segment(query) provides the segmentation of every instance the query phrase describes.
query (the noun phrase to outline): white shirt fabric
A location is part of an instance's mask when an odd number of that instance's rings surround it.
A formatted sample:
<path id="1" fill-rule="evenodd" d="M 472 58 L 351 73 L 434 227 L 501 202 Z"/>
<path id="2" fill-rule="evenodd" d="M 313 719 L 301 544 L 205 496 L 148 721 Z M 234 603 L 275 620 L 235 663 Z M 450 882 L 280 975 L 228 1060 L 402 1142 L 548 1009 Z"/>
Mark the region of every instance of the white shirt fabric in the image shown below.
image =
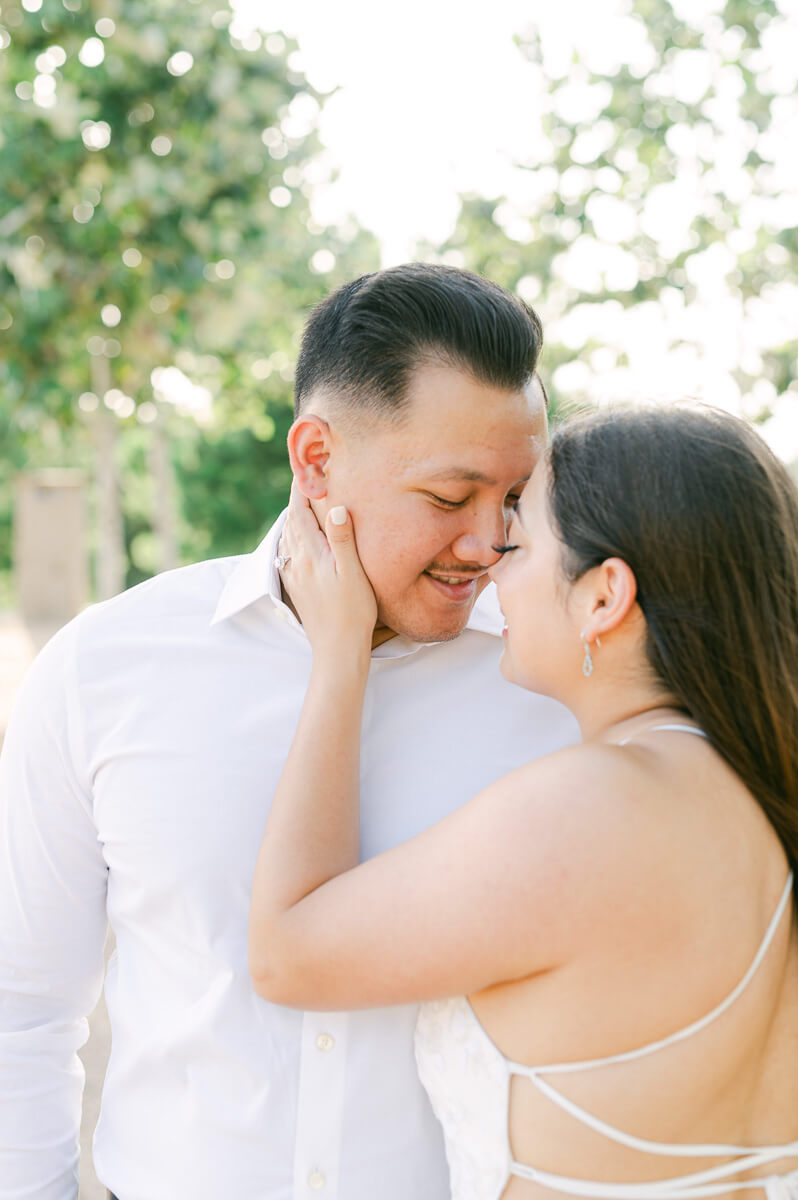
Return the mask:
<path id="1" fill-rule="evenodd" d="M 311 646 L 281 596 L 273 561 L 283 517 L 251 555 L 200 563 L 158 577 L 84 613 L 57 634 L 38 658 L 21 690 L 0 761 L 0 1199 L 71 1200 L 77 1196 L 78 1132 L 83 1074 L 78 1055 L 103 979 L 103 945 L 108 919 L 117 938 L 105 985 L 113 1044 L 94 1145 L 97 1175 L 122 1200 L 446 1200 L 449 1194 L 442 1135 L 417 1076 L 413 1055 L 414 1006 L 350 1013 L 299 1012 L 271 1005 L 255 995 L 247 970 L 247 929 L 251 882 L 269 804 L 297 723 L 311 664 Z M 365 704 L 362 759 L 362 856 L 373 856 L 429 826 L 507 770 L 577 739 L 576 724 L 559 704 L 508 685 L 498 673 L 500 617 L 491 588 L 479 599 L 465 633 L 451 642 L 423 646 L 398 637 L 374 650 Z"/>

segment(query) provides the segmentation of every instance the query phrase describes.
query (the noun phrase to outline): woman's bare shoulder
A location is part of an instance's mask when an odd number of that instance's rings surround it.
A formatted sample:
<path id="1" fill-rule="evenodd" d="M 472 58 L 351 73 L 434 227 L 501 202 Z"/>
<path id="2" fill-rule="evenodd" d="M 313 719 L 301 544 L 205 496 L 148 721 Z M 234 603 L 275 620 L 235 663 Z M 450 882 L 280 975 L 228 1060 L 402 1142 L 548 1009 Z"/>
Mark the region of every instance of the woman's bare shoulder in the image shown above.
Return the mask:
<path id="1" fill-rule="evenodd" d="M 560 906 L 562 929 L 569 928 L 568 942 L 579 938 L 580 926 L 590 936 L 594 935 L 597 905 L 605 912 L 622 910 L 625 900 L 660 887 L 668 887 L 681 836 L 678 824 L 668 811 L 667 785 L 657 778 L 654 763 L 617 745 L 590 743 L 568 748 L 528 763 L 499 780 L 479 798 L 494 809 L 493 827 L 515 864 L 534 864 L 538 886 L 528 894 L 539 897 L 541 880 Z"/>
<path id="2" fill-rule="evenodd" d="M 585 809 L 595 812 L 598 807 L 622 807 L 631 798 L 640 794 L 640 787 L 648 783 L 650 768 L 647 763 L 625 752 L 624 748 L 614 744 L 591 742 L 568 747 L 522 765 L 495 782 L 487 791 L 497 801 L 530 805 L 529 811 L 532 820 L 552 807 L 561 812 L 566 807 L 578 814 Z"/>

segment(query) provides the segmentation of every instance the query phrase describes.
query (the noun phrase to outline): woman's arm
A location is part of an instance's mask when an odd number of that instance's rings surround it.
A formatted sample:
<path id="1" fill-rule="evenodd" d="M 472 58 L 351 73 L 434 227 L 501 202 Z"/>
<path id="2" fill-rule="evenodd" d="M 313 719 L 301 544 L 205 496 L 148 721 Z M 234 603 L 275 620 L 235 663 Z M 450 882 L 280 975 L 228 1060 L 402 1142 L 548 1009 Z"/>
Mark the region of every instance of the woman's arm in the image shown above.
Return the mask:
<path id="1" fill-rule="evenodd" d="M 376 606 L 356 554 L 352 524 L 327 525 L 329 545 L 306 502 L 294 496 L 286 552 L 292 553 L 288 585 L 315 653 L 311 679 L 297 733 L 277 789 L 257 863 L 250 920 L 250 968 L 257 992 L 271 1002 L 308 1009 L 349 1009 L 396 1004 L 477 991 L 492 984 L 543 972 L 571 959 L 576 951 L 597 941 L 596 911 L 604 913 L 600 931 L 611 937 L 611 915 L 627 914 L 658 873 L 641 847 L 639 780 L 620 773 L 616 748 L 578 747 L 551 755 L 505 776 L 450 816 L 409 841 L 358 866 L 358 767 L 361 716 Z"/>
<path id="2" fill-rule="evenodd" d="M 276 968 L 285 916 L 302 899 L 326 881 L 356 865 L 359 857 L 359 756 L 363 700 L 368 677 L 372 633 L 376 617 L 376 601 L 356 554 L 352 523 L 344 509 L 333 510 L 328 518 L 326 538 L 307 500 L 294 487 L 280 549 L 291 557 L 284 570 L 293 603 L 297 608 L 314 651 L 311 675 L 298 727 L 273 800 L 267 828 L 257 860 L 250 917 L 249 942 L 250 970 L 257 988 L 262 991 Z M 336 515 L 345 519 L 337 525 L 331 518 Z"/>

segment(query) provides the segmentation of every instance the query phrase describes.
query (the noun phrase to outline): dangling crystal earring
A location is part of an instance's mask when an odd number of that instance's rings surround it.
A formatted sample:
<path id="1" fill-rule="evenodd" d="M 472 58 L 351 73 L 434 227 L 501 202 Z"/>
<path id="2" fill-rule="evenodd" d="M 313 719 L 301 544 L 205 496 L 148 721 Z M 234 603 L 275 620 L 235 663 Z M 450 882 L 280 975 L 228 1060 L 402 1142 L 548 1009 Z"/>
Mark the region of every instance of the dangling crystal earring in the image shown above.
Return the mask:
<path id="1" fill-rule="evenodd" d="M 594 664 L 589 644 L 585 637 L 585 629 L 580 635 L 585 655 L 582 666 L 583 674 L 587 679 L 593 674 L 594 668 Z M 601 647 L 600 638 L 596 637 L 596 643 L 599 648 Z"/>

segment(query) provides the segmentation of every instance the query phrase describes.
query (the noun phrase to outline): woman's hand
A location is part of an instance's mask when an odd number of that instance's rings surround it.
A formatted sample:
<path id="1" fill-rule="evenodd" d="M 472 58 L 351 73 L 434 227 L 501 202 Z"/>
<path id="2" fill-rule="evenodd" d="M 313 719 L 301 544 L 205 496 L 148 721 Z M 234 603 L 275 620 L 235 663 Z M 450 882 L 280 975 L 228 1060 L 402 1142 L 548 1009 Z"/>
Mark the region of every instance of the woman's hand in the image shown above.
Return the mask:
<path id="1" fill-rule="evenodd" d="M 309 502 L 294 483 L 291 491 L 289 514 L 280 539 L 279 554 L 290 557 L 281 571 L 283 583 L 300 618 L 315 655 L 340 656 L 365 649 L 370 653 L 372 636 L 377 617 L 377 605 L 373 590 L 358 557 L 352 520 L 345 508 L 331 508 L 327 516 L 325 530 L 321 529 Z M 337 524 L 334 517 L 344 518 Z"/>

